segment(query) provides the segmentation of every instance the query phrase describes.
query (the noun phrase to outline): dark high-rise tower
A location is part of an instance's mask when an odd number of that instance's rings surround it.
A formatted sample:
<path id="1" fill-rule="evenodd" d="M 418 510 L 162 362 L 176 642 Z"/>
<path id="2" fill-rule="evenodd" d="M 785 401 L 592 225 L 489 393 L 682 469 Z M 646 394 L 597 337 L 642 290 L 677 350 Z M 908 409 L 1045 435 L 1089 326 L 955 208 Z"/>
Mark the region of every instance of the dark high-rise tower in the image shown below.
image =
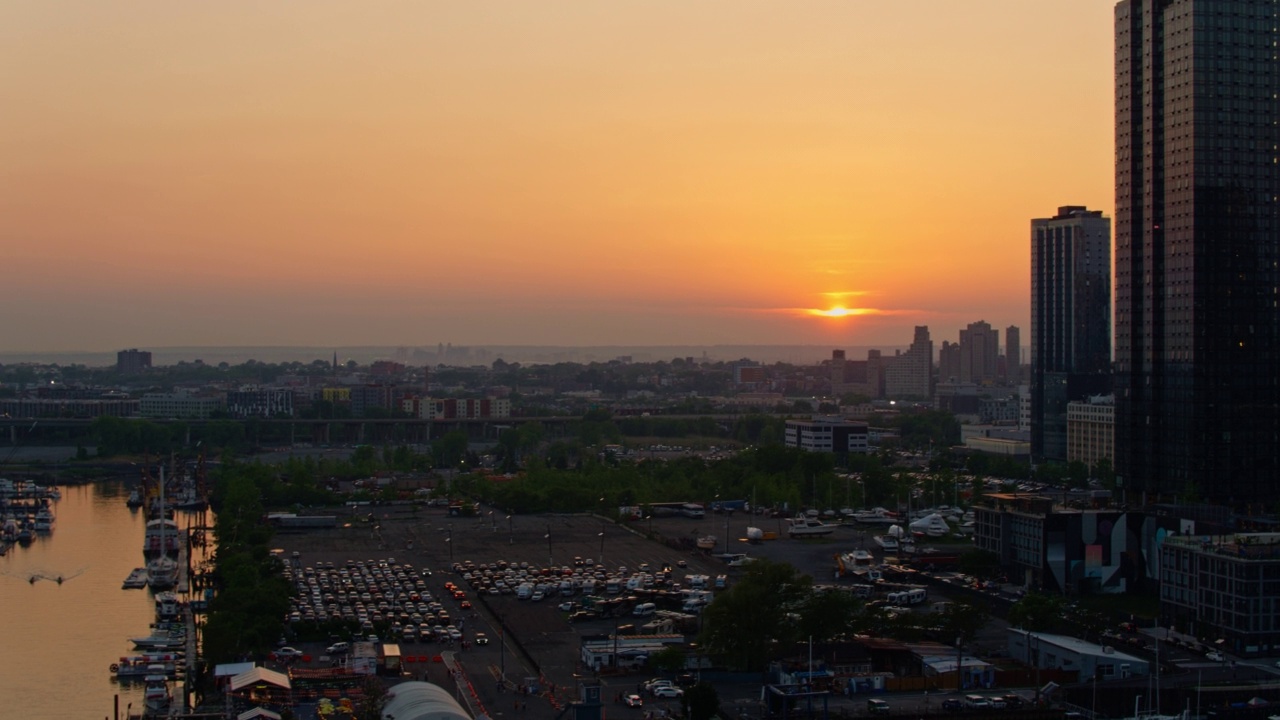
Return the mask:
<path id="1" fill-rule="evenodd" d="M 992 328 L 990 324 L 984 321 L 976 321 L 960 331 L 960 381 L 982 385 L 992 385 L 997 378 L 999 338 L 999 331 Z"/>
<path id="2" fill-rule="evenodd" d="M 1110 281 L 1111 223 L 1101 212 L 1078 206 L 1064 206 L 1053 218 L 1031 220 L 1031 451 L 1034 459 L 1067 460 L 1067 403 L 1093 395 L 1111 392 Z"/>
<path id="3" fill-rule="evenodd" d="M 1116 471 L 1123 490 L 1171 495 L 1184 492 L 1235 505 L 1280 501 L 1280 403 L 1277 337 L 1280 333 L 1280 221 L 1280 69 L 1276 44 L 1280 37 L 1280 3 L 1275 0 L 1123 0 L 1115 8 L 1116 207 L 1115 302 Z"/>
<path id="4" fill-rule="evenodd" d="M 1017 385 L 1021 380 L 1021 356 L 1020 329 L 1016 326 L 1008 326 L 1005 331 L 1006 344 L 1005 359 L 1005 371 L 1007 385 Z"/>

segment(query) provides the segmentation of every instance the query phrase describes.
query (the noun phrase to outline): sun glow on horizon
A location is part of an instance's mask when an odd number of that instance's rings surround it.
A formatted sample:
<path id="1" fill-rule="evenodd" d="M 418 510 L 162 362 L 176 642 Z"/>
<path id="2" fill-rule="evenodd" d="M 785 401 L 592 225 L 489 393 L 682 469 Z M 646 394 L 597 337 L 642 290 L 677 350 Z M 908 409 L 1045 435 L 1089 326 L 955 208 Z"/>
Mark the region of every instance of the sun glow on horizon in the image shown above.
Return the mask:
<path id="1" fill-rule="evenodd" d="M 810 309 L 808 314 L 831 318 L 840 318 L 872 314 L 875 311 L 865 308 L 848 308 L 841 306 L 835 306 L 826 310 L 820 309 Z"/>

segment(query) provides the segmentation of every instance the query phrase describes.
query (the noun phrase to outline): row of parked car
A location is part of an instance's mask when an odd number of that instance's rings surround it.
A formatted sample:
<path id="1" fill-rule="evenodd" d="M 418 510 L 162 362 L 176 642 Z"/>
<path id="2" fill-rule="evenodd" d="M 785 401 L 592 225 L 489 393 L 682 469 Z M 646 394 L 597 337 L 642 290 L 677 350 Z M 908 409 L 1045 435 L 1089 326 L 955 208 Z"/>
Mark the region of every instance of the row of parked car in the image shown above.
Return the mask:
<path id="1" fill-rule="evenodd" d="M 1000 710 L 1007 709 L 1014 710 L 1021 709 L 1025 703 L 1023 697 L 1013 694 L 994 696 L 986 696 L 978 694 L 970 694 L 960 698 L 948 698 L 943 700 L 942 706 L 945 711 L 954 712 L 993 710 Z"/>

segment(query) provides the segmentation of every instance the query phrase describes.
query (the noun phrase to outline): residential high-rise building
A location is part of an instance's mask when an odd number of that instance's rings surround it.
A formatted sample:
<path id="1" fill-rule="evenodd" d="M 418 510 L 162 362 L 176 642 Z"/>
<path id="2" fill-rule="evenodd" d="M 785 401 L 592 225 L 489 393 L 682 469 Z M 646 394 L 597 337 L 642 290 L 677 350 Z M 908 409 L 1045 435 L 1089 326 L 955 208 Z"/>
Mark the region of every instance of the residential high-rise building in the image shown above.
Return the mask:
<path id="1" fill-rule="evenodd" d="M 1021 358 L 1020 329 L 1016 326 L 1009 326 L 1005 332 L 1006 344 L 1005 357 L 1005 378 L 1008 385 L 1017 386 L 1021 381 Z"/>
<path id="2" fill-rule="evenodd" d="M 939 383 L 955 383 L 960 381 L 960 345 L 943 340 L 939 353 Z"/>
<path id="3" fill-rule="evenodd" d="M 912 344 L 907 351 L 888 358 L 884 368 L 884 379 L 885 395 L 890 398 L 930 399 L 933 394 L 933 346 L 927 326 L 916 326 Z"/>
<path id="4" fill-rule="evenodd" d="M 998 377 L 999 331 L 992 328 L 990 324 L 984 321 L 979 321 L 971 324 L 960 332 L 960 381 L 973 383 L 979 385 L 993 385 Z"/>
<path id="5" fill-rule="evenodd" d="M 1054 217 L 1031 220 L 1031 444 L 1033 459 L 1067 460 L 1068 403 L 1096 395 L 1110 393 L 1110 332 L 1111 222 L 1099 212 L 1078 206 L 1063 206 Z"/>
<path id="6" fill-rule="evenodd" d="M 1280 349 L 1280 135 L 1280 65 L 1275 48 L 1280 41 L 1280 7 L 1275 0 L 1122 0 L 1115 7 L 1116 72 L 1115 426 L 1117 483 L 1126 493 L 1185 494 L 1236 506 L 1280 501 Z"/>
<path id="7" fill-rule="evenodd" d="M 117 351 L 117 372 L 121 374 L 135 374 L 140 373 L 152 367 L 152 353 L 148 351 L 141 351 L 136 349 Z"/>

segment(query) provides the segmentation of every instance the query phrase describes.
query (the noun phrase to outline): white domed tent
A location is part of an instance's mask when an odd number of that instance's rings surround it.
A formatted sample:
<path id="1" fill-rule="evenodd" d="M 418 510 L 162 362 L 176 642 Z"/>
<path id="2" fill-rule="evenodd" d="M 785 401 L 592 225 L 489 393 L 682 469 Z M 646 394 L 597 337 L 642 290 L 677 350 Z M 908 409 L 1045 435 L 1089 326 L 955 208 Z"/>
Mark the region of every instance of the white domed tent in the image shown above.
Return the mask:
<path id="1" fill-rule="evenodd" d="M 390 697 L 383 709 L 383 718 L 398 720 L 472 720 L 471 715 L 442 687 L 431 683 L 414 681 L 397 684 L 389 689 Z"/>

